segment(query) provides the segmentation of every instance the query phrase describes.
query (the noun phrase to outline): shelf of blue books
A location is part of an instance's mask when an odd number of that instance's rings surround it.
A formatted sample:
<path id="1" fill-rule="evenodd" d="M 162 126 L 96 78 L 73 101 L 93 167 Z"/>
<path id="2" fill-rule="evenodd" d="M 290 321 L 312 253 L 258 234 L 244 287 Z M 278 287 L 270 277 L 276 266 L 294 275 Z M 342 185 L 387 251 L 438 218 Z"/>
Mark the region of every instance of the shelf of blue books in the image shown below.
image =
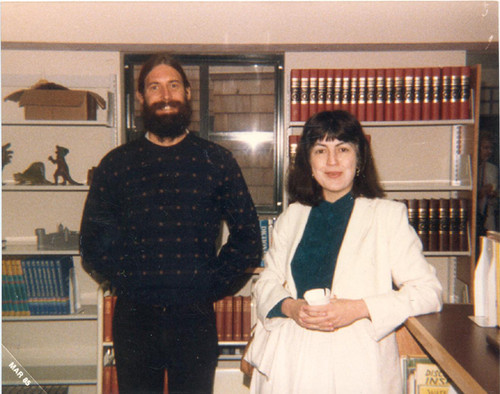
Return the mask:
<path id="1" fill-rule="evenodd" d="M 3 321 L 22 321 L 93 320 L 97 319 L 97 307 L 90 305 L 83 307 L 80 303 L 78 285 L 73 258 L 67 251 L 63 254 L 54 254 L 54 251 L 47 251 L 47 254 L 25 254 L 25 249 L 23 254 L 3 253 L 2 262 L 2 315 Z"/>

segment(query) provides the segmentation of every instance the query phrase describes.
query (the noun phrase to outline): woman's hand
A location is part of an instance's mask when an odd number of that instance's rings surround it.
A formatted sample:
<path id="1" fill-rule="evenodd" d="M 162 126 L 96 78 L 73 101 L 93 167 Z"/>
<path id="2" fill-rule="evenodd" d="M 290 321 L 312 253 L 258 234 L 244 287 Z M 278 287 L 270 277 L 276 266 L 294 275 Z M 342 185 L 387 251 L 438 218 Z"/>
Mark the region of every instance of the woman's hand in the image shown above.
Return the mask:
<path id="1" fill-rule="evenodd" d="M 302 299 L 296 300 L 289 298 L 284 301 L 282 305 L 282 310 L 285 315 L 293 319 L 300 326 L 307 329 L 331 332 L 342 327 L 347 326 L 358 320 L 365 318 L 370 318 L 368 308 L 363 300 L 338 299 L 334 298 L 326 305 L 315 306 L 309 305 Z"/>

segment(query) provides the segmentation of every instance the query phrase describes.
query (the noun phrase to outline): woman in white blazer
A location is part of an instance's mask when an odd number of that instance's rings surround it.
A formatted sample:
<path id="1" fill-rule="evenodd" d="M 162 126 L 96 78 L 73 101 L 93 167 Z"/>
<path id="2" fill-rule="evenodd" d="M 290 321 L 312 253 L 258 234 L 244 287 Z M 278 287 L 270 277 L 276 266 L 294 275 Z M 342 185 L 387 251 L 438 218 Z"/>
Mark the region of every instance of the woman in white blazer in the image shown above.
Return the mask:
<path id="1" fill-rule="evenodd" d="M 253 342 L 245 358 L 254 366 L 250 392 L 260 394 L 401 393 L 403 385 L 395 331 L 408 317 L 440 310 L 442 289 L 433 269 L 424 258 L 420 240 L 408 222 L 406 205 L 383 199 L 384 193 L 379 183 L 368 142 L 358 121 L 346 111 L 325 111 L 311 117 L 304 127 L 295 162 L 288 179 L 289 196 L 295 201 L 278 219 L 273 231 L 271 247 L 265 257 L 265 267 L 254 288 L 258 321 Z M 326 288 L 331 290 L 331 298 L 326 305 L 308 305 L 303 294 L 313 288 Z"/>

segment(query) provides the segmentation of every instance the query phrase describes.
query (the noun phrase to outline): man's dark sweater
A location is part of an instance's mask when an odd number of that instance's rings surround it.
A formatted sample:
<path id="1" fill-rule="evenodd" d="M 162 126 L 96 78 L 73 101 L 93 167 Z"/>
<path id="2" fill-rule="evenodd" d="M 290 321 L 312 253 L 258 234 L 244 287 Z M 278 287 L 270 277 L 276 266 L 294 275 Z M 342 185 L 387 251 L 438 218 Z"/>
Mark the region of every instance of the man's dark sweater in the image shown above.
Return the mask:
<path id="1" fill-rule="evenodd" d="M 179 144 L 169 147 L 157 146 L 145 138 L 130 142 L 115 149 L 105 156 L 95 171 L 85 207 L 81 227 L 81 251 L 84 264 L 111 282 L 119 293 L 137 302 L 156 305 L 168 305 L 212 301 L 228 294 L 234 281 L 240 278 L 248 267 L 259 265 L 262 252 L 260 232 L 256 211 L 239 168 L 229 151 L 213 143 L 189 134 Z M 216 244 L 222 219 L 227 221 L 230 231 L 229 240 L 217 255 Z"/>

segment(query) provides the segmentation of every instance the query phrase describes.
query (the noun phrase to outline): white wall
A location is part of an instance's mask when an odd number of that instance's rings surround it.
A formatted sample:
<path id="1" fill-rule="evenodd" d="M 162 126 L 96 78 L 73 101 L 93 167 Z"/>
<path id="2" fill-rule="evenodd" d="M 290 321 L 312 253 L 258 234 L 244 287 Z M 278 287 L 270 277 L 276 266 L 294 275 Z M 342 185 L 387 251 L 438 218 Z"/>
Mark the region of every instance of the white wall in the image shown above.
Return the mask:
<path id="1" fill-rule="evenodd" d="M 77 44 L 86 45 L 99 44 L 122 45 L 198 45 L 195 49 L 201 51 L 209 49 L 214 46 L 257 45 L 262 47 L 280 45 L 391 44 L 461 44 L 481 43 L 480 49 L 486 48 L 488 42 L 498 42 L 498 3 L 491 1 L 373 1 L 270 2 L 106 2 L 79 2 L 3 2 L 1 16 L 1 31 L 3 44 L 28 43 Z"/>

